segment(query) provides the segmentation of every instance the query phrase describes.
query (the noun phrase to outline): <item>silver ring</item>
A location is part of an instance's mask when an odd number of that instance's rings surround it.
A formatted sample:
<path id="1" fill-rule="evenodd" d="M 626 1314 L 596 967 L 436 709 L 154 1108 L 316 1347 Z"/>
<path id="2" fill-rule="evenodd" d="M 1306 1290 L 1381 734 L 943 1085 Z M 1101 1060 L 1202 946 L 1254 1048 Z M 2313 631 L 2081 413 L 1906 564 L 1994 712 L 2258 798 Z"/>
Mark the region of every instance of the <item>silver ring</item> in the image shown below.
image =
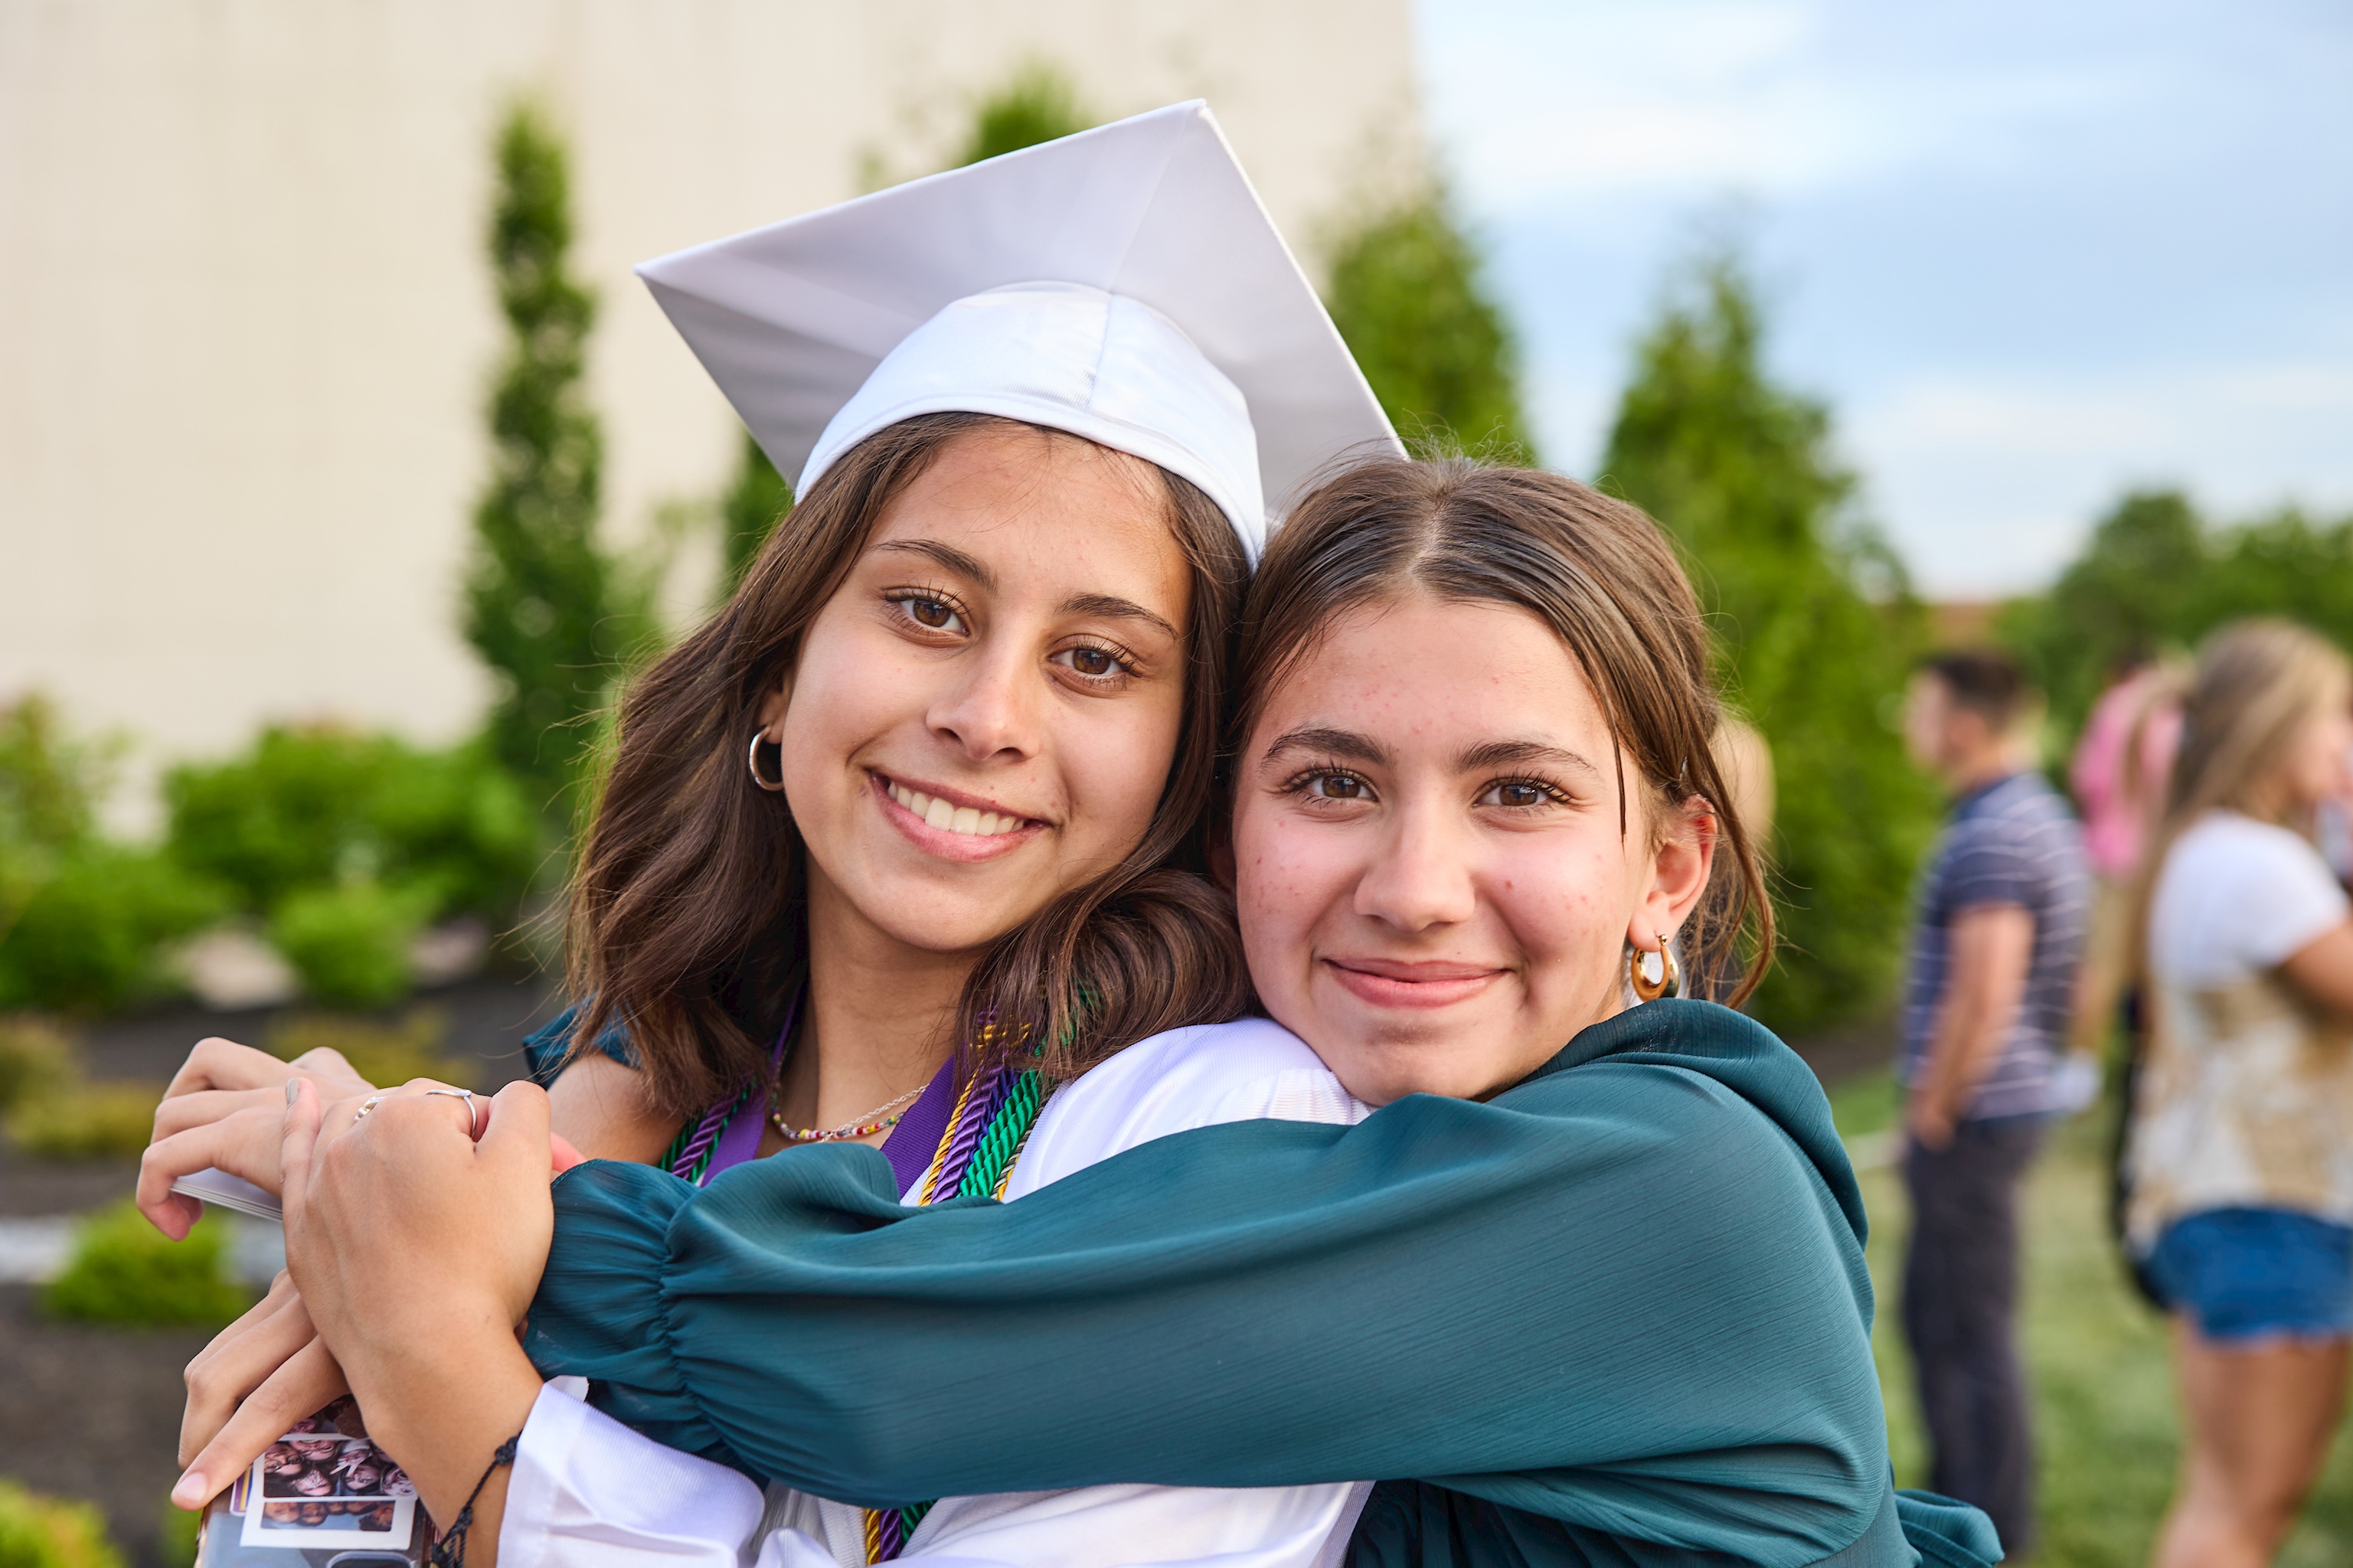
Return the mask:
<path id="1" fill-rule="evenodd" d="M 469 1119 L 469 1136 L 479 1142 L 479 1120 L 474 1104 L 475 1097 L 472 1091 L 461 1089 L 434 1088 L 424 1091 L 426 1095 L 459 1098 L 464 1100 Z"/>
<path id="2" fill-rule="evenodd" d="M 383 1101 L 385 1097 L 379 1095 L 366 1100 L 357 1110 L 353 1119 L 353 1125 L 369 1116 Z"/>

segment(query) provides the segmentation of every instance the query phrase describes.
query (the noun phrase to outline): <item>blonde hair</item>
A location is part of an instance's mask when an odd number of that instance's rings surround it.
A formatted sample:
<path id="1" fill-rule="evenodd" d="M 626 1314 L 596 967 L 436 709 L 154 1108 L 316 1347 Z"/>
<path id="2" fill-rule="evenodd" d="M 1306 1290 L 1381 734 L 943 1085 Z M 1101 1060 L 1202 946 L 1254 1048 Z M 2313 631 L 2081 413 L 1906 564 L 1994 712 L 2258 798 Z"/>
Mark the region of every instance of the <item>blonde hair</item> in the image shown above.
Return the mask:
<path id="1" fill-rule="evenodd" d="M 2144 862 L 2136 898 L 2132 972 L 2146 979 L 2148 918 L 2155 888 L 2173 843 L 2210 810 L 2229 810 L 2310 835 L 2313 826 L 2303 814 L 2291 813 L 2276 789 L 2276 777 L 2306 728 L 2330 707 L 2353 700 L 2353 664 L 2337 647 L 2304 626 L 2278 619 L 2250 619 L 2225 625 L 2201 643 L 2182 703 L 2181 735 L 2158 831 Z"/>

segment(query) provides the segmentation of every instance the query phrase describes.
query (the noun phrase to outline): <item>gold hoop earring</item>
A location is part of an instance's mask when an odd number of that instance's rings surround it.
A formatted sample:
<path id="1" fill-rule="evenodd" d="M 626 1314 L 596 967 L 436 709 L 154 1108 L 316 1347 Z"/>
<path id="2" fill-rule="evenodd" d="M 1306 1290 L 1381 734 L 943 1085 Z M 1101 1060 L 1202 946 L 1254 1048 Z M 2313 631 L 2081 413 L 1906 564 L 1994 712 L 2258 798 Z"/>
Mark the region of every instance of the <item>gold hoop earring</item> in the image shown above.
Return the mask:
<path id="1" fill-rule="evenodd" d="M 781 756 L 779 772 L 776 781 L 772 783 L 763 776 L 758 766 L 758 750 L 765 737 L 765 730 L 755 729 L 752 735 L 747 756 L 747 765 L 755 784 L 764 791 L 770 793 L 781 793 L 785 787 L 781 775 Z"/>
<path id="2" fill-rule="evenodd" d="M 1646 1003 L 1678 995 L 1680 992 L 1680 974 L 1673 953 L 1662 941 L 1656 951 L 1631 950 L 1629 958 L 1629 978 L 1630 986 L 1640 1000 Z M 1655 981 L 1649 973 L 1649 961 L 1653 959 L 1658 961 L 1659 973 Z"/>

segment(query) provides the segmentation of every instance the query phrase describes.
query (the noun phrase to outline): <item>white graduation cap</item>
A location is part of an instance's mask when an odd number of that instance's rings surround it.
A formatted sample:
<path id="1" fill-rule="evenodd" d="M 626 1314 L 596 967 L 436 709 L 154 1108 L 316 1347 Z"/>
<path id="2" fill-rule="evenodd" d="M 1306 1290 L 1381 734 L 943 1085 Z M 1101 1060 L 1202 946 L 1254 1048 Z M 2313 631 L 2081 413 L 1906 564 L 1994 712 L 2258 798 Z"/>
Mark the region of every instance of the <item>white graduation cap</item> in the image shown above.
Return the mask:
<path id="1" fill-rule="evenodd" d="M 1153 461 L 1197 484 L 1229 515 L 1254 561 L 1264 542 L 1268 512 L 1324 466 L 1346 453 L 1402 450 L 1384 413 L 1202 101 L 1166 108 L 647 262 L 636 269 L 780 472 L 797 475 L 797 494 L 866 436 L 914 415 L 952 410 L 995 414 L 1068 431 Z"/>

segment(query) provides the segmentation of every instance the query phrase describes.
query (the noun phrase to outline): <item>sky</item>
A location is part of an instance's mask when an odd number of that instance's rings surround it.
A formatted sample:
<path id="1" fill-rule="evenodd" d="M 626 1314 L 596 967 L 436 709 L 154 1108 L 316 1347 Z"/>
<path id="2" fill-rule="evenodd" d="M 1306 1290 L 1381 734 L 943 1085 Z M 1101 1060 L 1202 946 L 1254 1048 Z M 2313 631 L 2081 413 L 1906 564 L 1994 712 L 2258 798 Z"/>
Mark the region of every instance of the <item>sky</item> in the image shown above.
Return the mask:
<path id="1" fill-rule="evenodd" d="M 1678 266 L 1717 236 L 1737 237 L 1765 292 L 1776 378 L 1829 402 L 1841 454 L 1863 478 L 1862 502 L 1931 598 L 1968 599 L 2032 589 L 2055 576 L 2104 510 L 2130 486 L 2177 485 L 2224 521 L 2294 502 L 2330 514 L 2353 510 L 2353 7 L 2341 1 L 1981 0 L 1968 6 L 1803 0 L 1418 0 L 1426 108 L 1438 153 L 1520 338 L 1523 386 L 1545 461 L 1589 476 L 1639 337 Z"/>

